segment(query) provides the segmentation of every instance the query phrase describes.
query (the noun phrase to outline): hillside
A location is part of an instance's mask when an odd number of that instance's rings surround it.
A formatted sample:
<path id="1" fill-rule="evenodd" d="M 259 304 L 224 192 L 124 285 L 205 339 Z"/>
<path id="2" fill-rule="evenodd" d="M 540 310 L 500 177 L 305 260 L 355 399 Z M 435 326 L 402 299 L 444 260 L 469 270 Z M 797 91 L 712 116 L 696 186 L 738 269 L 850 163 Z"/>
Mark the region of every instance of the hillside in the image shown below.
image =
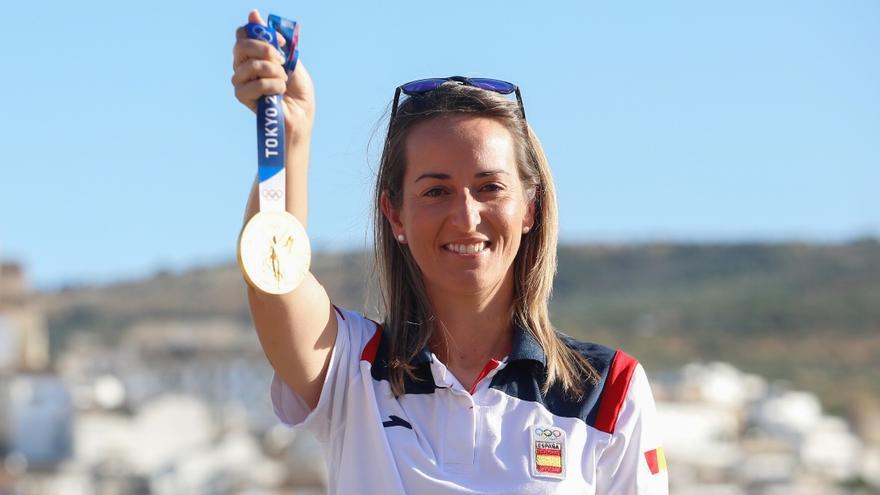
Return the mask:
<path id="1" fill-rule="evenodd" d="M 861 397 L 880 397 L 880 243 L 873 239 L 837 245 L 799 244 L 670 244 L 565 246 L 559 250 L 559 269 L 552 306 L 553 321 L 562 330 L 577 337 L 619 347 L 638 357 L 649 370 L 660 370 L 696 360 L 723 360 L 768 377 L 787 379 L 797 387 L 817 392 L 831 411 L 844 412 Z M 227 318 L 249 324 L 243 281 L 235 265 L 196 269 L 185 273 L 161 273 L 150 279 L 99 287 L 79 287 L 37 296 L 48 317 L 53 355 L 63 349 L 71 335 L 81 332 L 95 333 L 110 342 L 140 320 Z M 337 305 L 364 309 L 368 291 L 372 289 L 368 253 L 316 254 L 312 267 Z"/>

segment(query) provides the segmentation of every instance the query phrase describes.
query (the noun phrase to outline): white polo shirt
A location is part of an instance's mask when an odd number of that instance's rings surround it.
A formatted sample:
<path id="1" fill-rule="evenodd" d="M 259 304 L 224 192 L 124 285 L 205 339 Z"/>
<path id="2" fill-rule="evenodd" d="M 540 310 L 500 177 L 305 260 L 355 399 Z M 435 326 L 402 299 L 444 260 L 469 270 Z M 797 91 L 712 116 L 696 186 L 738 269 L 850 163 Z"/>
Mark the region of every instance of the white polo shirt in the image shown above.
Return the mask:
<path id="1" fill-rule="evenodd" d="M 502 361 L 489 361 L 472 389 L 462 385 L 427 348 L 414 359 L 418 380 L 405 379 L 405 394 L 396 399 L 391 392 L 386 365 L 387 345 L 379 325 L 357 313 L 337 308 L 338 334 L 318 404 L 313 410 L 276 375 L 270 387 L 275 412 L 284 424 L 311 431 L 324 446 L 331 494 L 556 494 L 668 494 L 666 464 L 656 427 L 654 402 L 644 370 L 636 360 L 621 351 L 564 337 L 567 343 L 587 356 L 601 375 L 601 382 L 589 388 L 582 401 L 565 400 L 556 388 L 542 395 L 541 386 L 546 356 L 531 333 L 517 328 L 511 353 Z"/>

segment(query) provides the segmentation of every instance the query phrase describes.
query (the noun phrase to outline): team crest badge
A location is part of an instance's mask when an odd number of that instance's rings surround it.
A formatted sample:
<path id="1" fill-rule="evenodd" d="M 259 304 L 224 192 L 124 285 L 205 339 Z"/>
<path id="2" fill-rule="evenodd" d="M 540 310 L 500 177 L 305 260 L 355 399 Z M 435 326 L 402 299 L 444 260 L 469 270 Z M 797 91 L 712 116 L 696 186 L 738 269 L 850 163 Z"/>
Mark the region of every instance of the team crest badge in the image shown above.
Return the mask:
<path id="1" fill-rule="evenodd" d="M 565 432 L 558 427 L 538 425 L 532 427 L 529 432 L 531 440 L 531 475 L 537 477 L 546 477 L 564 479 L 565 475 Z"/>

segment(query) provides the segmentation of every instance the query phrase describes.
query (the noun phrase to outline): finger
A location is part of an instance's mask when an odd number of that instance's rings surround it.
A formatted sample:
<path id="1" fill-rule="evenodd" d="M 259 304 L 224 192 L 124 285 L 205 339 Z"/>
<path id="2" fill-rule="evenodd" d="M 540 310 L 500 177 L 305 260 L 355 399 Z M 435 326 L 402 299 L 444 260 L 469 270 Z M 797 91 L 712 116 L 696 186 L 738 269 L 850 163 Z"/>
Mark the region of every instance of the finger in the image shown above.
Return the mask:
<path id="1" fill-rule="evenodd" d="M 284 57 L 274 47 L 261 40 L 244 39 L 235 43 L 233 50 L 233 69 L 236 69 L 240 64 L 249 59 L 254 59 L 272 61 L 278 64 L 284 64 Z"/>
<path id="2" fill-rule="evenodd" d="M 244 26 L 240 26 L 240 27 L 236 29 L 236 41 L 238 41 L 248 39 L 246 27 Z"/>
<path id="3" fill-rule="evenodd" d="M 272 78 L 283 79 L 286 83 L 287 79 L 287 73 L 281 65 L 267 61 L 261 60 L 248 60 L 240 65 L 235 71 L 232 77 L 232 83 L 236 86 L 243 84 L 255 79 L 266 78 Z"/>
<path id="4" fill-rule="evenodd" d="M 248 82 L 240 86 L 236 87 L 235 95 L 238 100 L 250 107 L 259 98 L 266 95 L 283 94 L 285 87 L 285 81 L 281 79 L 259 79 Z"/>
<path id="5" fill-rule="evenodd" d="M 306 92 L 313 92 L 313 83 L 308 71 L 302 61 L 303 60 L 298 60 L 295 68 L 293 72 L 288 74 L 287 86 L 291 89 L 295 88 L 299 92 L 305 91 Z M 288 93 L 293 95 L 293 91 Z"/>

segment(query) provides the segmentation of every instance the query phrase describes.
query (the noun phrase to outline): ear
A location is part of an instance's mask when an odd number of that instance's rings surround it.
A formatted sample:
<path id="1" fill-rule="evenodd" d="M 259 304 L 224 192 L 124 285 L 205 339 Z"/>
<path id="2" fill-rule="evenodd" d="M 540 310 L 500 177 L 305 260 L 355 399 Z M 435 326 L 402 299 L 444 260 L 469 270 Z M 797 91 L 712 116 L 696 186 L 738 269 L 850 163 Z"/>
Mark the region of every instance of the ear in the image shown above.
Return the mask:
<path id="1" fill-rule="evenodd" d="M 404 233 L 405 234 L 398 210 L 393 205 L 387 191 L 382 191 L 380 199 L 380 204 L 383 214 L 391 226 L 394 236 L 396 237 L 400 234 Z"/>
<path id="2" fill-rule="evenodd" d="M 527 210 L 524 216 L 523 221 L 523 227 L 527 227 L 530 229 L 534 226 L 535 216 L 535 204 L 536 200 L 534 199 L 529 200 L 527 204 Z"/>

